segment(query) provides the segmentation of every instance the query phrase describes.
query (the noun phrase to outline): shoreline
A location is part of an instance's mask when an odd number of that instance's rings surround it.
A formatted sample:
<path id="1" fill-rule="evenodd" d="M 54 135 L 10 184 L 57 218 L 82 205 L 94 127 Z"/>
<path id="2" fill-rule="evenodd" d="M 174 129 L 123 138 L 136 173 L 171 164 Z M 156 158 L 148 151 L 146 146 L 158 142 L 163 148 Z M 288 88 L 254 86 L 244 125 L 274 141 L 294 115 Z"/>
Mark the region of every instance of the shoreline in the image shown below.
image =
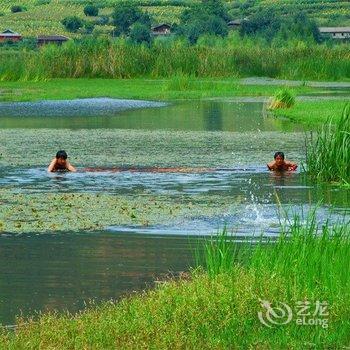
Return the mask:
<path id="1" fill-rule="evenodd" d="M 146 101 L 150 103 L 163 103 L 180 100 L 210 100 L 217 99 L 240 103 L 247 103 L 256 102 L 263 103 L 275 94 L 278 89 L 287 87 L 296 97 L 296 104 L 292 108 L 273 111 L 274 116 L 287 118 L 294 122 L 316 126 L 324 122 L 331 116 L 338 118 L 346 102 L 350 101 L 350 83 L 344 82 L 306 82 L 290 80 L 281 80 L 262 78 L 233 79 L 201 78 L 187 78 L 186 84 L 182 85 L 170 79 L 54 79 L 46 81 L 32 81 L 0 82 L 0 103 L 25 102 L 43 103 L 48 101 L 67 100 L 70 104 L 73 99 L 114 99 Z"/>

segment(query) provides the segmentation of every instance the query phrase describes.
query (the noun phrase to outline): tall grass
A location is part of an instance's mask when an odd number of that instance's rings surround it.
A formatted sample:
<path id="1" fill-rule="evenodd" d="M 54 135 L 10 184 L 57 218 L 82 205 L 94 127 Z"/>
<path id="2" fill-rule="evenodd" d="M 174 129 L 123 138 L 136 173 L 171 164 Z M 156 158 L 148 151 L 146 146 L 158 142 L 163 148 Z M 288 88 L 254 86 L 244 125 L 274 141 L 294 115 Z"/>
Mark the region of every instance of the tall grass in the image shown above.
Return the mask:
<path id="1" fill-rule="evenodd" d="M 234 268 L 234 264 L 239 260 L 243 261 L 242 260 L 243 254 L 240 246 L 230 239 L 228 233 L 226 226 L 221 232 L 214 236 L 202 246 L 200 243 L 195 251 L 196 262 L 197 266 L 203 266 L 211 278 L 221 273 L 226 272 L 230 272 Z"/>
<path id="2" fill-rule="evenodd" d="M 274 96 L 269 103 L 268 108 L 268 109 L 272 110 L 286 108 L 291 108 L 295 103 L 295 97 L 293 93 L 288 89 L 284 88 L 277 91 Z"/>
<path id="3" fill-rule="evenodd" d="M 307 145 L 306 162 L 307 170 L 311 177 L 317 180 L 324 181 L 332 181 L 350 185 L 350 104 L 347 104 L 344 109 L 341 118 L 335 122 L 331 119 L 316 133 L 316 135 L 311 134 L 307 141 Z"/>
<path id="4" fill-rule="evenodd" d="M 277 241 L 271 245 L 258 245 L 252 255 L 248 266 L 259 273 L 265 271 L 281 276 L 285 276 L 285 286 L 290 297 L 304 295 L 325 295 L 330 300 L 350 297 L 350 251 L 350 222 L 345 220 L 331 226 L 329 222 L 317 223 L 315 210 L 309 213 L 305 220 L 299 215 L 295 215 L 290 226 L 284 227 Z"/>
<path id="5" fill-rule="evenodd" d="M 175 40 L 168 42 L 155 42 L 152 46 L 134 45 L 123 39 L 114 40 L 108 39 L 87 39 L 80 42 L 69 41 L 60 47 L 52 46 L 46 46 L 37 51 L 19 51 L 9 54 L 5 52 L 0 52 L 0 80 L 23 80 L 59 78 L 136 78 L 140 77 L 167 78 L 175 76 L 206 77 L 263 76 L 297 79 L 320 79 L 333 80 L 345 78 L 350 76 L 350 55 L 346 45 L 330 48 L 323 46 L 274 48 L 261 45 L 253 45 L 228 38 L 220 41 L 217 46 L 190 46 L 182 40 Z"/>
<path id="6" fill-rule="evenodd" d="M 281 232 L 277 238 L 267 239 L 261 236 L 258 241 L 237 242 L 228 233 L 226 229 L 210 239 L 205 245 L 202 261 L 197 259 L 197 263 L 205 268 L 211 277 L 224 272 L 231 272 L 235 264 L 239 264 L 260 274 L 267 272 L 278 275 L 285 278 L 289 292 L 312 292 L 317 289 L 327 292 L 345 293 L 350 296 L 350 237 L 350 221 L 346 218 L 332 225 L 327 221 L 321 223 L 317 222 L 316 207 L 307 214 L 294 214 L 292 219 L 286 219 L 281 225 Z"/>

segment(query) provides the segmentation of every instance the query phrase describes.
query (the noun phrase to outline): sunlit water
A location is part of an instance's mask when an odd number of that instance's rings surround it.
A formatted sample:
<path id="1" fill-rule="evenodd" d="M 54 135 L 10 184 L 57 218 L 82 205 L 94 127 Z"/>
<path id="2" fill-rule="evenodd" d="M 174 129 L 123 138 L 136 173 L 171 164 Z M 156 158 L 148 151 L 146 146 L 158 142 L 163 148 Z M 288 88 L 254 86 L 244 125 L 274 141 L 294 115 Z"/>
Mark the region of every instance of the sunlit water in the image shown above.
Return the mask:
<path id="1" fill-rule="evenodd" d="M 123 129 L 146 130 L 177 130 L 200 131 L 247 131 L 302 130 L 301 127 L 286 120 L 278 120 L 266 117 L 266 112 L 261 102 L 246 103 L 234 101 L 194 101 L 168 104 L 157 102 L 150 102 L 144 101 L 132 103 L 128 100 L 96 99 L 82 99 L 84 100 L 44 102 L 24 102 L 16 104 L 8 103 L 0 103 L 1 128 L 11 129 L 16 128 L 23 128 L 80 129 Z"/>
<path id="2" fill-rule="evenodd" d="M 350 192 L 333 186 L 319 185 L 310 182 L 300 172 L 280 174 L 269 173 L 264 163 L 258 161 L 274 151 L 277 143 L 286 140 L 284 151 L 301 159 L 302 126 L 267 117 L 262 103 L 217 102 L 213 101 L 176 103 L 168 106 L 144 105 L 147 109 L 123 111 L 99 105 L 94 114 L 94 104 L 90 101 L 87 105 L 69 114 L 69 102 L 60 112 L 55 114 L 56 105 L 43 114 L 42 104 L 36 105 L 37 115 L 31 103 L 27 114 L 23 105 L 13 110 L 7 105 L 0 108 L 0 127 L 10 139 L 4 141 L 2 147 L 11 147 L 10 136 L 19 138 L 13 145 L 13 156 L 7 148 L 7 159 L 24 159 L 20 165 L 3 164 L 0 168 L 0 188 L 10 190 L 13 194 L 80 193 L 111 193 L 132 198 L 166 196 L 169 201 L 186 197 L 207 203 L 220 197 L 230 204 L 219 214 L 188 216 L 149 226 L 116 225 L 112 222 L 101 232 L 74 234 L 70 233 L 60 234 L 5 234 L 0 237 L 0 322 L 12 323 L 16 314 L 30 315 L 36 310 L 67 309 L 75 312 L 83 307 L 88 299 L 103 300 L 118 298 L 128 292 L 142 288 L 164 273 L 187 270 L 193 263 L 193 236 L 209 236 L 225 228 L 239 240 L 261 235 L 276 237 L 279 233 L 280 222 L 287 214 L 300 213 L 305 217 L 310 209 L 317 206 L 317 220 L 321 223 L 328 219 L 333 223 L 349 214 L 348 204 Z M 25 166 L 25 157 L 46 146 L 42 140 L 33 138 L 33 129 L 45 129 L 45 133 L 54 138 L 54 130 L 75 129 L 74 152 L 79 153 L 82 148 L 91 147 L 82 136 L 86 131 L 79 129 L 138 130 L 154 131 L 154 142 L 141 142 L 143 149 L 130 137 L 128 147 L 122 152 L 127 153 L 130 167 L 99 169 L 103 144 L 91 148 L 88 165 L 97 171 L 90 171 L 79 165 L 77 174 L 47 174 L 45 166 Z M 149 160 L 150 167 L 136 160 L 144 157 L 142 151 L 149 152 L 149 158 L 164 155 L 156 161 L 167 165 L 177 163 L 176 153 L 183 152 L 179 157 L 183 164 L 191 165 L 194 169 L 184 168 L 159 173 Z M 155 151 L 154 144 L 160 148 L 167 143 L 167 135 L 156 130 L 184 131 L 188 145 L 193 138 L 193 148 L 186 153 L 177 145 Z M 232 150 L 226 152 L 227 144 L 218 142 L 213 149 L 209 143 L 214 138 L 227 137 L 227 132 L 234 132 L 237 137 Z M 207 146 L 198 136 L 197 132 L 211 132 Z M 245 132 L 256 134 L 242 151 L 240 145 L 247 141 Z M 20 144 L 22 139 L 34 141 L 29 146 Z M 111 147 L 116 147 L 110 143 L 105 146 L 112 156 Z M 287 131 L 298 132 L 293 139 Z M 167 151 L 172 156 L 171 161 L 165 157 Z M 205 169 L 206 160 L 214 160 Z"/>
<path id="3" fill-rule="evenodd" d="M 179 219 L 165 224 L 144 227 L 138 226 L 107 226 L 104 230 L 114 232 L 126 232 L 150 234 L 210 235 L 224 227 L 228 228 L 232 233 L 249 236 L 262 234 L 269 235 L 278 235 L 279 231 L 280 221 L 292 214 L 303 211 L 302 215 L 307 217 L 308 208 L 318 206 L 317 213 L 320 222 L 330 219 L 334 220 L 341 219 L 348 210 L 347 206 L 349 191 L 341 191 L 336 187 L 321 186 L 307 182 L 304 176 L 299 173 L 290 173 L 278 174 L 267 171 L 265 167 L 258 167 L 235 168 L 203 169 L 198 173 L 193 173 L 194 169 L 189 169 L 187 173 L 169 169 L 167 173 L 157 172 L 157 168 L 136 168 L 130 171 L 126 168 L 95 171 L 85 171 L 81 169 L 79 173 L 47 174 L 46 169 L 16 169 L 3 171 L 0 183 L 4 188 L 11 187 L 14 193 L 109 193 L 134 197 L 142 196 L 151 197 L 159 195 L 166 196 L 171 200 L 185 196 L 206 201 L 214 200 L 219 196 L 232 203 L 229 209 L 225 209 L 220 215 L 207 217 L 201 216 Z M 187 171 L 184 167 L 181 171 Z"/>

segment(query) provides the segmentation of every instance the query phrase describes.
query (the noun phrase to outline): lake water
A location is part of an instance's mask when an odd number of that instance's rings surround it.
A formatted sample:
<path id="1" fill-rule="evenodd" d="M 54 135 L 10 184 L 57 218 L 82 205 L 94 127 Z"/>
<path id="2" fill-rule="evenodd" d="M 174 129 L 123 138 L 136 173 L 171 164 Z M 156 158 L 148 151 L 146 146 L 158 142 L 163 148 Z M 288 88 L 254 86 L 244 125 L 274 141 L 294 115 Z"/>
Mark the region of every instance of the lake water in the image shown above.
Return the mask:
<path id="1" fill-rule="evenodd" d="M 268 172 L 265 165 L 276 150 L 284 150 L 290 159 L 303 162 L 305 153 L 304 144 L 305 132 L 302 126 L 268 116 L 262 103 L 253 102 L 195 101 L 167 104 L 137 103 L 95 99 L 63 103 L 29 103 L 12 106 L 7 104 L 0 105 L 0 187 L 1 191 L 0 228 L 4 233 L 0 236 L 0 323 L 13 324 L 15 315 L 22 313 L 27 316 L 39 311 L 58 309 L 75 312 L 83 308 L 90 299 L 97 301 L 119 298 L 131 291 L 153 286 L 155 280 L 170 272 L 175 273 L 187 270 L 193 263 L 193 249 L 195 236 L 210 235 L 225 227 L 240 240 L 262 234 L 271 237 L 278 236 L 281 212 L 303 212 L 306 217 L 309 209 L 318 206 L 317 217 L 320 222 L 329 219 L 335 221 L 349 214 L 349 191 L 332 186 L 312 184 L 302 173 L 276 174 Z M 46 166 L 58 148 L 64 148 L 69 152 L 71 161 L 81 170 L 75 174 L 46 174 Z M 100 224 L 98 230 L 88 229 L 84 221 L 92 221 L 95 215 Z M 138 201 L 145 207 L 142 219 L 138 220 Z M 118 212 L 120 206 L 131 208 L 131 215 Z M 84 196 L 83 203 L 67 197 L 72 194 L 76 197 Z M 86 198 L 92 202 L 101 201 L 99 206 L 89 207 Z M 62 199 L 59 205 L 51 207 L 51 202 Z M 112 201 L 122 201 L 122 205 L 111 206 Z M 115 215 L 103 215 L 116 210 Z"/>
<path id="2" fill-rule="evenodd" d="M 53 129 L 60 128 L 66 128 L 71 130 L 84 129 L 114 129 L 159 130 L 213 131 L 237 131 L 242 132 L 247 131 L 302 130 L 298 126 L 285 120 L 278 120 L 266 117 L 266 113 L 262 109 L 262 103 L 245 103 L 214 101 L 195 101 L 170 104 L 156 102 L 152 103 L 145 101 L 137 103 L 126 100 L 122 102 L 111 102 L 115 99 L 83 99 L 64 102 L 54 102 L 50 101 L 44 102 L 23 102 L 15 104 L 5 103 L 0 103 L 1 128 L 49 128 Z"/>

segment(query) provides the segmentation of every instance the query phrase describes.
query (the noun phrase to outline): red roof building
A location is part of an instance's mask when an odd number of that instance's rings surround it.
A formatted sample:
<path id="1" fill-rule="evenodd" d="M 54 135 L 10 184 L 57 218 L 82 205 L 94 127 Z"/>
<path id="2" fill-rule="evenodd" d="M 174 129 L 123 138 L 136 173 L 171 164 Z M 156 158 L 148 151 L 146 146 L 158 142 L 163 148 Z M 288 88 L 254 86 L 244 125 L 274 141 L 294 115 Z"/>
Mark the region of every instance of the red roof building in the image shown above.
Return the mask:
<path id="1" fill-rule="evenodd" d="M 22 39 L 22 35 L 13 31 L 9 29 L 8 29 L 0 33 L 0 42 L 10 41 L 15 42 L 17 42 L 21 40 Z"/>

